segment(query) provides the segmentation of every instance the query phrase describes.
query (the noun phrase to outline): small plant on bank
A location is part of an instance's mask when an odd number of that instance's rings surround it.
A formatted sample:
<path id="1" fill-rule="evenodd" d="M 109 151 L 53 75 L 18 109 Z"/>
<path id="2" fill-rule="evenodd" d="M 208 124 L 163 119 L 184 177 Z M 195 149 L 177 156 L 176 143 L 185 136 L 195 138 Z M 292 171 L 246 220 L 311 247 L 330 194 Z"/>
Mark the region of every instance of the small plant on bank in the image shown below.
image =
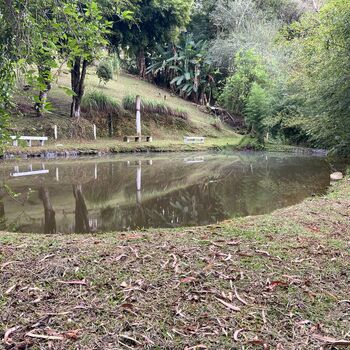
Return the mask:
<path id="1" fill-rule="evenodd" d="M 96 73 L 99 79 L 99 83 L 104 82 L 102 83 L 106 84 L 111 80 L 112 80 L 114 76 L 113 71 L 113 67 L 112 63 L 108 60 L 104 60 L 100 62 L 96 70 Z"/>
<path id="2" fill-rule="evenodd" d="M 188 120 L 188 116 L 187 112 L 180 109 L 174 109 L 166 105 L 165 103 L 153 100 L 141 98 L 141 111 L 147 114 L 155 114 L 164 116 L 169 117 L 174 117 L 179 118 L 184 120 Z M 130 111 L 135 112 L 136 108 L 135 104 L 136 96 L 132 95 L 128 95 L 123 98 L 122 104 L 124 109 Z"/>
<path id="3" fill-rule="evenodd" d="M 82 101 L 82 106 L 83 112 L 91 114 L 97 112 L 101 114 L 105 114 L 118 113 L 121 108 L 116 100 L 111 97 L 106 95 L 104 92 L 95 90 L 90 92 L 86 93 Z"/>

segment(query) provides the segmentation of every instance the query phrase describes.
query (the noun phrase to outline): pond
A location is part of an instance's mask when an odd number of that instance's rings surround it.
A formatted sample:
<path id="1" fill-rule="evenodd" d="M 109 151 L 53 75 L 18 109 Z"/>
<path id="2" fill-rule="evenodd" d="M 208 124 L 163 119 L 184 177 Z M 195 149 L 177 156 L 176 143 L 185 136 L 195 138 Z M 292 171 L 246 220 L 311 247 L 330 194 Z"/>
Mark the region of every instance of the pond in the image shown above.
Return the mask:
<path id="1" fill-rule="evenodd" d="M 57 233 L 118 231 L 157 227 L 163 228 L 212 224 L 230 218 L 269 213 L 276 209 L 292 205 L 302 201 L 306 197 L 325 193 L 329 184 L 330 167 L 323 157 L 257 152 L 237 152 L 225 154 L 220 153 L 124 155 L 101 158 L 78 158 L 74 159 L 11 161 L 2 163 L 0 173 L 1 183 L 12 190 L 12 194 L 0 192 L 0 228 L 20 232 Z"/>

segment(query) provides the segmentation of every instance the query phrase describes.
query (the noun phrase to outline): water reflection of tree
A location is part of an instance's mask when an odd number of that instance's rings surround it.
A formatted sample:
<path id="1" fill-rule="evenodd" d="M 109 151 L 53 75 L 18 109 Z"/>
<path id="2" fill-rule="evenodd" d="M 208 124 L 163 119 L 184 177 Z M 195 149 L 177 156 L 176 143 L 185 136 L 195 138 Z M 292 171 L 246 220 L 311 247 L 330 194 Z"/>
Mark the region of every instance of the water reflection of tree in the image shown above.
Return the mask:
<path id="1" fill-rule="evenodd" d="M 40 200 L 42 200 L 44 208 L 44 233 L 48 234 L 55 233 L 56 233 L 56 223 L 55 212 L 52 205 L 49 192 L 47 188 L 43 185 L 42 185 L 39 190 L 39 196 Z"/>
<path id="2" fill-rule="evenodd" d="M 75 200 L 75 232 L 78 233 L 86 233 L 90 231 L 89 221 L 88 216 L 88 212 L 85 200 L 82 189 L 82 184 L 77 184 L 79 185 L 73 185 L 73 192 Z"/>
<path id="3" fill-rule="evenodd" d="M 4 230 L 6 225 L 5 224 L 5 208 L 3 200 L 4 198 L 4 194 L 0 188 L 0 229 L 3 230 Z"/>

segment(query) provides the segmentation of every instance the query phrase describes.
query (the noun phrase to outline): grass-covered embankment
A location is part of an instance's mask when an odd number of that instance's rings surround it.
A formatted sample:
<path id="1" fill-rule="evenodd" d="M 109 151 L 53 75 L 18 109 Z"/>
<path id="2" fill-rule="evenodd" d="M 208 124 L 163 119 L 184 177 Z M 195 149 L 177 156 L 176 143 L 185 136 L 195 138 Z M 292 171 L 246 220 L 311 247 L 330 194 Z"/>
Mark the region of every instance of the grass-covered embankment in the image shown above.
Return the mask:
<path id="1" fill-rule="evenodd" d="M 280 210 L 270 215 L 243 218 L 205 227 L 171 230 L 153 230 L 123 233 L 109 233 L 98 235 L 51 235 L 0 233 L 1 276 L 0 283 L 0 333 L 4 349 L 47 349 L 285 349 L 298 349 L 343 348 L 349 346 L 350 268 L 349 236 L 350 232 L 350 179 L 348 178 L 335 185 L 327 196 L 307 200 L 296 206 Z"/>
<path id="2" fill-rule="evenodd" d="M 227 149 L 236 150 L 250 148 L 250 139 L 237 134 L 235 137 L 207 138 L 203 144 L 185 144 L 183 139 L 170 139 L 156 140 L 152 142 L 145 142 L 137 143 L 133 142 L 127 143 L 120 140 L 112 139 L 108 138 L 91 141 L 85 140 L 80 142 L 75 140 L 61 140 L 56 143 L 48 142 L 44 146 L 34 147 L 7 147 L 5 155 L 21 156 L 25 155 L 30 156 L 37 156 L 44 155 L 48 153 L 55 153 L 59 155 L 63 155 L 67 152 L 74 152 L 80 155 L 88 154 L 109 153 L 147 152 L 178 152 L 216 150 Z"/>

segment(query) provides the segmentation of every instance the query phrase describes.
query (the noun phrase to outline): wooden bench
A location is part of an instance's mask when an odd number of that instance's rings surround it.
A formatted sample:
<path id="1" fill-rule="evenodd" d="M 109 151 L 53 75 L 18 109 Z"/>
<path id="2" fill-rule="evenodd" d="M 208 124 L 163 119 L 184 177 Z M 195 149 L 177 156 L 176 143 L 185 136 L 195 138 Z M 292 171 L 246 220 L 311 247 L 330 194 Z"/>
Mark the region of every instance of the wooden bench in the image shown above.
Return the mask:
<path id="1" fill-rule="evenodd" d="M 44 146 L 44 142 L 48 140 L 48 137 L 42 136 L 22 136 L 18 137 L 14 136 L 10 136 L 13 141 L 13 146 L 18 146 L 18 140 L 22 140 L 27 142 L 28 146 L 31 147 L 32 145 L 32 141 L 39 141 L 40 145 L 40 146 Z"/>
<path id="2" fill-rule="evenodd" d="M 189 143 L 204 143 L 205 139 L 205 137 L 186 136 L 184 136 L 184 143 L 188 144 Z"/>
<path id="3" fill-rule="evenodd" d="M 152 136 L 124 136 L 123 140 L 125 141 L 123 142 L 131 142 L 129 141 L 140 142 L 144 141 L 148 142 L 152 142 Z"/>

